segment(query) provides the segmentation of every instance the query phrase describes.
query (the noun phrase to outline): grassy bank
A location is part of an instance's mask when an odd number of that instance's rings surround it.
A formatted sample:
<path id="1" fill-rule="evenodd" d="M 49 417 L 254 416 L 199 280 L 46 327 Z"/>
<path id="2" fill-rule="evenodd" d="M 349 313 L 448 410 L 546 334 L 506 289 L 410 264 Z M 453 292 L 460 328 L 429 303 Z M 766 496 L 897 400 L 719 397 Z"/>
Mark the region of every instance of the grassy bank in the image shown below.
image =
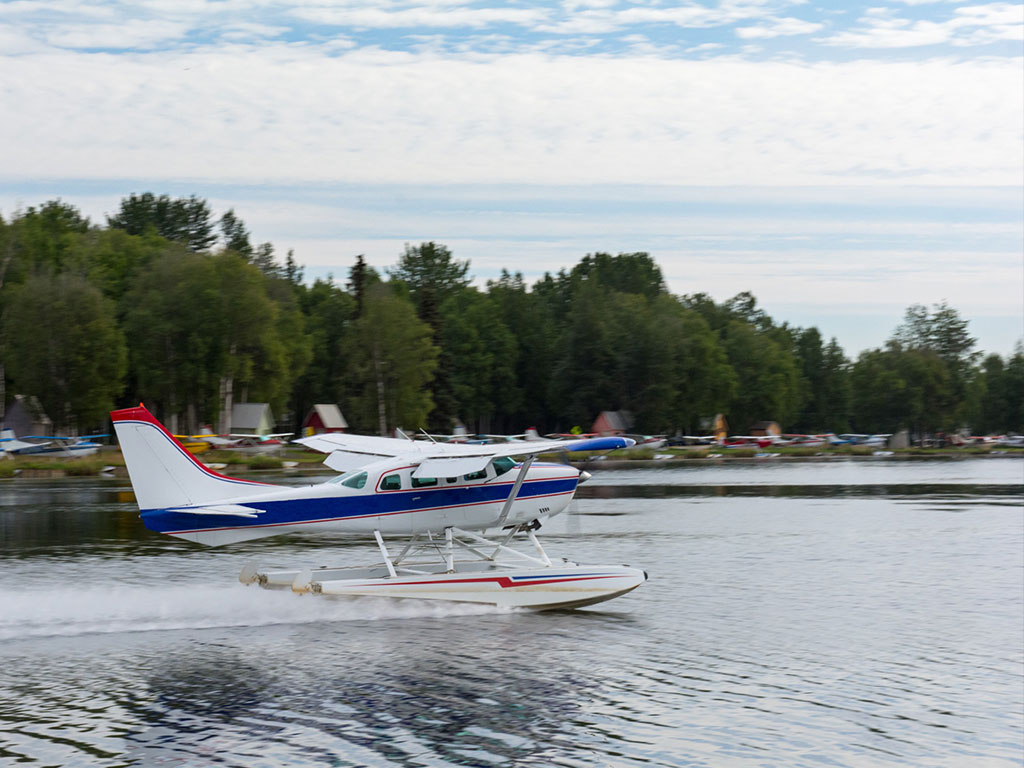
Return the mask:
<path id="1" fill-rule="evenodd" d="M 873 457 L 881 448 L 845 445 L 834 447 L 723 448 L 715 445 L 687 448 L 646 449 L 605 452 L 543 453 L 540 458 L 547 461 L 585 463 L 606 458 L 615 462 L 652 461 L 657 457 L 666 457 L 663 461 L 677 461 L 748 459 L 767 453 L 790 458 L 812 458 Z M 123 455 L 118 451 L 105 451 L 97 456 L 73 459 L 31 456 L 0 459 L 0 479 L 20 476 L 99 476 L 104 469 L 124 467 Z M 285 462 L 296 462 L 299 469 L 317 469 L 322 463 L 325 455 L 303 451 L 288 451 L 280 456 L 274 455 L 245 454 L 231 451 L 211 451 L 196 457 L 204 464 L 224 464 L 234 472 L 282 470 Z M 1024 456 L 1024 448 L 993 446 L 965 446 L 941 448 L 910 448 L 885 451 L 893 457 L 937 457 Z"/>

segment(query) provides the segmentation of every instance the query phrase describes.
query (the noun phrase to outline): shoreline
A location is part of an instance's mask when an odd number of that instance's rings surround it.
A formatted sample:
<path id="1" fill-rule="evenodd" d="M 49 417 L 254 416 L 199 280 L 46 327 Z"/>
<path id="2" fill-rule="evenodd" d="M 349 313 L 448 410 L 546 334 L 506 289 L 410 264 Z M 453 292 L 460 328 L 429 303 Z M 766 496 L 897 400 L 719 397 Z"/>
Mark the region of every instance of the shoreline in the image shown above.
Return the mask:
<path id="1" fill-rule="evenodd" d="M 954 461 L 976 458 L 1007 459 L 1024 459 L 1024 450 L 1004 450 L 964 453 L 953 448 L 931 450 L 927 452 L 898 452 L 882 451 L 878 456 L 874 453 L 824 453 L 813 455 L 791 455 L 775 452 L 764 452 L 753 455 L 731 455 L 727 452 L 708 455 L 671 454 L 663 457 L 623 458 L 599 455 L 581 459 L 571 458 L 567 463 L 578 469 L 590 471 L 631 469 L 675 468 L 708 464 L 724 464 L 827 463 L 850 461 L 903 461 L 907 462 L 937 460 Z M 114 457 L 110 455 L 96 459 L 34 459 L 31 466 L 19 467 L 16 461 L 0 461 L 0 480 L 82 477 L 87 478 L 128 478 L 128 472 L 118 451 Z M 313 462 L 299 462 L 298 467 L 268 466 L 255 467 L 241 462 L 213 470 L 227 474 L 320 474 L 327 471 L 321 461 Z M 44 462 L 52 462 L 54 466 L 38 466 Z"/>
<path id="2" fill-rule="evenodd" d="M 598 469 L 659 468 L 700 465 L 711 463 L 719 464 L 730 463 L 758 464 L 791 463 L 830 463 L 850 460 L 859 461 L 906 461 L 951 460 L 955 461 L 978 458 L 1004 459 L 1024 458 L 1024 451 L 1012 451 L 1003 453 L 986 453 L 958 454 L 950 452 L 922 454 L 914 453 L 884 455 L 832 454 L 809 456 L 793 456 L 776 453 L 768 453 L 751 456 L 730 456 L 726 455 L 697 458 L 688 458 L 684 456 L 677 456 L 661 459 L 610 459 L 575 461 L 568 462 L 575 468 L 589 470 Z"/>

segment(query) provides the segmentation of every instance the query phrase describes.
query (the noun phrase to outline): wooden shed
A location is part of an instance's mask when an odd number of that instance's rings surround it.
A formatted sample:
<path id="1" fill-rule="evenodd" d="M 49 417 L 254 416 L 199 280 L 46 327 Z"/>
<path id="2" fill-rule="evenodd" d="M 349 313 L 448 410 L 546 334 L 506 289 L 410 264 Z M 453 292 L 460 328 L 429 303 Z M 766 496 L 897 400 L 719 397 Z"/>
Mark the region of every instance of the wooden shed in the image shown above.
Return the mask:
<path id="1" fill-rule="evenodd" d="M 236 403 L 232 406 L 231 417 L 231 433 L 243 435 L 263 435 L 271 433 L 275 424 L 272 412 L 268 403 Z"/>
<path id="2" fill-rule="evenodd" d="M 349 427 L 342 414 L 338 405 L 334 404 L 315 404 L 306 416 L 301 427 L 302 434 L 306 436 L 315 434 L 343 432 Z"/>
<path id="3" fill-rule="evenodd" d="M 621 435 L 627 433 L 632 429 L 634 421 L 632 412 L 621 410 L 619 411 L 605 411 L 601 412 L 591 427 L 591 432 L 601 435 Z"/>

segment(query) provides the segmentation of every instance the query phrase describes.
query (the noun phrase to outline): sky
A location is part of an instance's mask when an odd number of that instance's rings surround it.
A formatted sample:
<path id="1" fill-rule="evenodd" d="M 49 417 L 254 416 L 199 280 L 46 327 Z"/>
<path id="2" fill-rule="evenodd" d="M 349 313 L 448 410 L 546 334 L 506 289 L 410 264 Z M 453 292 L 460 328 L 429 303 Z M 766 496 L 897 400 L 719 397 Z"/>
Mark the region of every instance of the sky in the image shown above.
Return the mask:
<path id="1" fill-rule="evenodd" d="M 672 293 L 706 292 L 719 301 L 750 290 L 773 319 L 833 335 L 850 355 L 884 344 L 910 304 L 949 303 L 966 318 L 981 350 L 1009 354 L 1024 333 L 1024 5 L 1003 2 L 774 0 L 504 2 L 456 0 L 0 0 L 0 217 L 59 197 L 101 225 L 132 192 L 203 197 L 218 215 L 232 208 L 258 242 L 271 242 L 281 256 L 291 248 L 309 278 L 332 276 L 343 283 L 357 253 L 382 272 L 396 263 L 406 244 L 434 241 L 447 245 L 482 286 L 505 268 L 532 281 L 595 252 L 647 252 L 659 263 Z"/>

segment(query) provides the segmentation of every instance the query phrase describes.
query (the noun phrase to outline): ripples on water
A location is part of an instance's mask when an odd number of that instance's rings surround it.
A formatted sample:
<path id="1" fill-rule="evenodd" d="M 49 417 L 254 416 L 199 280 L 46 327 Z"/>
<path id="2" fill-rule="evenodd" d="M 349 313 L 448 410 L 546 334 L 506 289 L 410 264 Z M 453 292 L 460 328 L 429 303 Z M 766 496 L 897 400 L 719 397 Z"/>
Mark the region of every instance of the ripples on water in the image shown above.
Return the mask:
<path id="1" fill-rule="evenodd" d="M 289 538 L 209 551 L 142 531 L 132 505 L 117 501 L 117 486 L 94 481 L 0 484 L 0 765 L 474 766 L 1019 766 L 1024 756 L 1024 538 L 1022 463 L 977 459 L 943 471 L 935 463 L 899 465 L 900 471 L 788 465 L 776 476 L 751 466 L 721 478 L 721 468 L 597 473 L 570 514 L 544 527 L 549 551 L 593 562 L 626 562 L 648 568 L 652 579 L 630 595 L 590 610 L 545 614 L 426 603 L 323 599 L 245 588 L 230 580 L 251 559 L 273 566 L 373 559 L 373 549 L 362 540 Z"/>

